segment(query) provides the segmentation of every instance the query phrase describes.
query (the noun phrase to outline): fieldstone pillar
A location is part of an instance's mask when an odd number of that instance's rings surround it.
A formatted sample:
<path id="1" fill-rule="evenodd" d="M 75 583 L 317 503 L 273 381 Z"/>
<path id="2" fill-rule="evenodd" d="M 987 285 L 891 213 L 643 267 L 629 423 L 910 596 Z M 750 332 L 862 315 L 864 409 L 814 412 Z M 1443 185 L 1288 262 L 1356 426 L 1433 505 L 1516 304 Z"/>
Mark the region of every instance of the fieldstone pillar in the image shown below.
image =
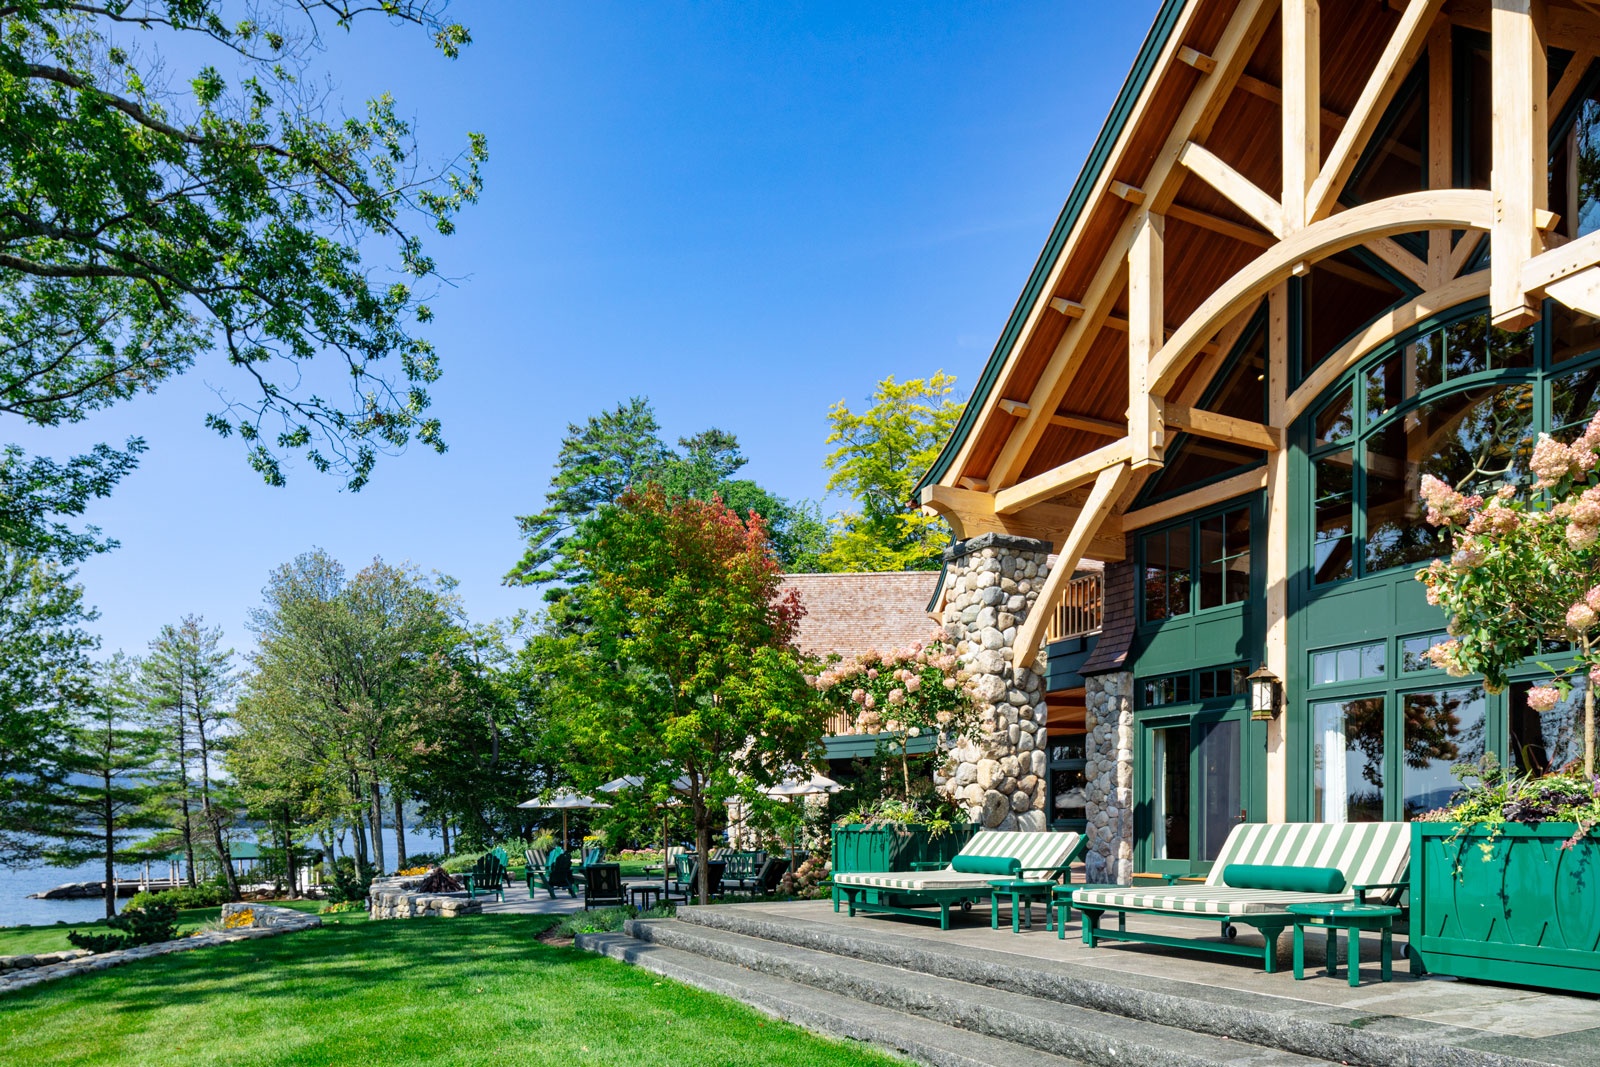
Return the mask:
<path id="1" fill-rule="evenodd" d="M 971 687 L 979 702 L 981 723 L 977 737 L 960 744 L 934 781 L 940 792 L 962 804 L 971 820 L 987 828 L 1045 830 L 1049 800 L 1044 735 L 1047 714 L 1042 677 L 1033 670 L 1013 667 L 1013 645 L 1022 622 L 1035 607 L 1039 589 L 1048 573 L 1048 542 L 989 532 L 952 546 L 944 552 L 949 592 L 943 616 L 944 627 L 965 670 L 972 674 Z"/>
<path id="2" fill-rule="evenodd" d="M 1134 807 L 1133 792 L 1133 749 L 1134 745 L 1133 676 L 1128 672 L 1114 672 L 1086 677 L 1086 814 L 1089 845 L 1085 861 L 1087 882 L 1129 884 L 1133 870 Z"/>

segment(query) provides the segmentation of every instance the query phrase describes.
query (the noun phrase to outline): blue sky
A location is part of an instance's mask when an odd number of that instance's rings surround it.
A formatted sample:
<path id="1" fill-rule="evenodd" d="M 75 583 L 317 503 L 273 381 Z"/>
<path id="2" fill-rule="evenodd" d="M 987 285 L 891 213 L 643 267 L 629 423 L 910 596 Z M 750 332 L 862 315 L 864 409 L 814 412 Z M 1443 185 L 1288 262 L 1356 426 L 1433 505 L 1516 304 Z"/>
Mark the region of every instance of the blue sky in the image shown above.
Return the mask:
<path id="1" fill-rule="evenodd" d="M 272 567 L 317 544 L 356 569 L 376 555 L 453 575 L 475 620 L 535 606 L 536 594 L 498 584 L 521 551 L 513 516 L 538 509 L 564 427 L 635 393 L 651 397 L 668 440 L 714 425 L 736 433 L 750 460 L 747 475 L 787 497 L 821 497 L 827 408 L 842 399 L 859 408 L 879 378 L 952 371 L 966 392 L 989 353 L 1148 28 L 1157 0 L 1129 3 L 756 4 L 456 3 L 451 14 L 470 26 L 476 41 L 454 64 L 437 55 L 422 35 L 369 24 L 348 38 L 333 30 L 328 58 L 347 106 L 390 90 L 434 157 L 454 151 L 470 128 L 487 134 L 490 153 L 482 202 L 462 215 L 458 235 L 429 246 L 455 284 L 437 295 L 431 330 L 446 372 L 432 392 L 451 447 L 443 457 L 419 449 L 381 463 L 370 486 L 355 495 L 305 467 L 292 468 L 287 489 L 269 489 L 244 465 L 237 444 L 218 440 L 201 425 L 218 389 L 243 387 L 219 362 L 205 363 L 159 392 L 73 428 L 8 437 L 59 456 L 92 442 L 142 433 L 151 445 L 139 470 L 88 515 L 123 547 L 81 567 L 107 650 L 141 651 L 160 625 L 192 611 L 223 627 L 236 649 L 251 645 L 243 623 Z"/>

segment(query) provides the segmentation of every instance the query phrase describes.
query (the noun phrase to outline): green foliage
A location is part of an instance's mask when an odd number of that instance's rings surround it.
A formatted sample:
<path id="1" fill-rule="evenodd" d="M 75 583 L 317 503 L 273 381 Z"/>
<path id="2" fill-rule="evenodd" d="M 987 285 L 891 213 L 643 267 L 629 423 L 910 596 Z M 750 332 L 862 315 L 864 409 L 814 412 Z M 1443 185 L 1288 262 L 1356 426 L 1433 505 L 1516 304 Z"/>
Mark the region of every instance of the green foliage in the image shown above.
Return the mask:
<path id="1" fill-rule="evenodd" d="M 77 814 L 61 808 L 61 799 L 72 796 L 69 785 L 74 713 L 91 705 L 94 693 L 89 655 L 96 642 L 85 629 L 98 615 L 84 603 L 82 587 L 74 583 L 74 572 L 57 564 L 0 544 L 0 865 L 13 866 L 41 859 L 61 837 L 77 834 Z"/>
<path id="2" fill-rule="evenodd" d="M 328 899 L 334 903 L 366 901 L 373 877 L 370 871 L 364 872 L 358 869 L 353 857 L 342 856 L 335 861 L 332 881 L 325 888 Z"/>
<path id="3" fill-rule="evenodd" d="M 638 777 L 641 787 L 616 794 L 616 803 L 654 808 L 682 793 L 694 815 L 698 848 L 708 850 L 712 811 L 734 795 L 749 796 L 818 758 L 827 713 L 808 685 L 792 643 L 800 608 L 794 595 L 779 596 L 780 573 L 758 516 L 743 520 L 717 501 L 671 500 L 654 486 L 606 510 L 584 562 L 595 577 L 591 632 L 563 644 L 567 657 L 556 675 L 561 725 L 580 789 L 623 775 Z"/>
<path id="4" fill-rule="evenodd" d="M 364 911 L 366 906 L 361 902 L 354 900 L 346 900 L 338 902 L 325 903 L 318 910 L 318 914 L 325 915 Z"/>
<path id="5" fill-rule="evenodd" d="M 856 509 L 838 516 L 831 546 L 820 556 L 825 569 L 835 571 L 937 570 L 942 566 L 942 551 L 949 539 L 944 519 L 923 514 L 912 496 L 919 475 L 931 465 L 959 418 L 963 405 L 952 398 L 956 378 L 941 371 L 928 378 L 897 382 L 892 376 L 880 382 L 872 397 L 872 405 L 859 415 L 850 411 L 842 400 L 828 412 L 832 429 L 826 443 L 836 447 L 824 461 L 831 474 L 826 488 L 849 495 Z"/>
<path id="6" fill-rule="evenodd" d="M 1600 822 L 1600 782 L 1575 775 L 1524 776 L 1506 771 L 1491 752 L 1475 762 L 1462 763 L 1452 767 L 1452 774 L 1464 785 L 1446 808 L 1417 815 L 1417 821 L 1459 823 L 1446 843 L 1460 842 L 1476 829 L 1488 832 L 1477 844 L 1484 862 L 1493 860 L 1494 846 L 1507 822 L 1533 826 L 1546 822 L 1573 823 L 1578 826 L 1573 836 L 1560 847 L 1567 848 L 1589 835 Z M 1463 870 L 1458 858 L 1455 871 L 1459 879 Z"/>
<path id="7" fill-rule="evenodd" d="M 172 889 L 155 892 L 142 891 L 129 898 L 126 908 L 143 908 L 153 903 L 165 904 L 179 910 L 220 906 L 231 898 L 225 886 L 207 882 L 192 886 L 182 886 Z"/>
<path id="8" fill-rule="evenodd" d="M 660 903 L 645 911 L 641 911 L 633 906 L 608 907 L 575 913 L 560 920 L 550 929 L 553 936 L 568 937 L 582 933 L 619 932 L 627 921 L 638 918 L 672 918 L 677 908 L 671 903 Z"/>
<path id="9" fill-rule="evenodd" d="M 839 818 L 840 826 L 858 825 L 863 828 L 887 827 L 901 829 L 911 826 L 920 826 L 928 829 L 932 837 L 940 836 L 952 829 L 951 809 L 947 803 L 943 806 L 924 800 L 908 800 L 892 797 L 860 804 Z"/>
<path id="10" fill-rule="evenodd" d="M 78 931 L 69 931 L 68 938 L 73 945 L 98 953 L 130 948 L 172 940 L 176 936 L 178 916 L 176 907 L 168 900 L 154 900 L 139 907 L 129 906 L 119 914 L 106 920 L 107 933 L 82 933 Z"/>
<path id="11" fill-rule="evenodd" d="M 452 874 L 470 871 L 488 850 L 460 853 L 445 858 L 440 864 L 443 869 Z"/>
<path id="12" fill-rule="evenodd" d="M 309 88 L 323 80 L 313 62 L 330 22 L 350 28 L 357 12 L 339 4 L 266 3 L 234 22 L 223 0 L 163 0 L 137 5 L 38 0 L 8 8 L 0 57 L 0 152 L 8 162 L 0 213 L 10 220 L 0 241 L 0 339 L 7 354 L 0 387 L 5 408 L 40 426 L 67 424 L 156 388 L 217 349 L 245 389 L 205 417 L 216 433 L 241 439 L 249 464 L 271 484 L 282 483 L 282 456 L 300 452 L 316 469 L 341 471 L 352 490 L 366 483 L 378 451 L 397 450 L 413 438 L 442 452 L 444 444 L 426 389 L 441 373 L 434 347 L 416 331 L 432 314 L 413 284 L 438 275 L 420 240 L 427 229 L 450 235 L 458 209 L 478 199 L 486 144 L 474 133 L 457 159 L 431 167 L 417 157 L 413 131 L 387 95 L 347 110 Z M 136 438 L 123 453 L 97 452 L 67 465 L 68 497 L 104 495 L 143 446 Z M 423 26 L 450 58 L 470 39 L 463 27 L 442 23 L 424 0 L 381 4 L 389 21 Z M 196 56 L 220 51 L 239 73 L 232 82 Z M 324 386 L 342 381 L 349 391 L 345 403 Z M 384 361 L 398 357 L 398 374 L 384 373 Z"/>

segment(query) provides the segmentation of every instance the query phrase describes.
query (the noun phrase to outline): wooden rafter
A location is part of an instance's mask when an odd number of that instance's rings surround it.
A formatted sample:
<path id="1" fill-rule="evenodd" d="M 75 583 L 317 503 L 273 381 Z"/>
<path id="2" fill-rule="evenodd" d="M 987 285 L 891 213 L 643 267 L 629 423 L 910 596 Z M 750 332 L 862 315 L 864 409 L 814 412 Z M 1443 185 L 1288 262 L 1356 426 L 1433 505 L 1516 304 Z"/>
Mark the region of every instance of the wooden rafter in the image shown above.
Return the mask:
<path id="1" fill-rule="evenodd" d="M 1196 408 L 1168 405 L 1164 412 L 1166 425 L 1172 430 L 1252 448 L 1276 451 L 1282 448 L 1282 432 L 1276 428 Z"/>
<path id="2" fill-rule="evenodd" d="M 1492 152 L 1491 187 L 1496 208 L 1490 234 L 1491 318 L 1495 326 L 1513 330 L 1528 326 L 1539 317 L 1538 303 L 1522 282 L 1523 261 L 1540 255 L 1545 246 L 1535 213 L 1547 208 L 1548 180 L 1547 59 L 1543 0 L 1495 0 L 1491 20 Z"/>
<path id="3" fill-rule="evenodd" d="M 1146 381 L 1150 361 L 1165 342 L 1163 279 L 1164 275 L 1164 217 L 1146 211 L 1141 217 L 1128 253 L 1129 301 L 1128 386 L 1129 408 L 1128 439 L 1133 470 L 1159 465 L 1163 462 L 1165 437 L 1161 398 L 1151 394 Z"/>
<path id="4" fill-rule="evenodd" d="M 1384 112 L 1427 41 L 1427 30 L 1445 0 L 1409 0 L 1396 28 L 1381 54 L 1352 111 L 1349 120 L 1341 131 L 1308 194 L 1308 222 L 1315 222 L 1330 216 L 1362 150 L 1374 134 Z"/>
<path id="5" fill-rule="evenodd" d="M 1179 158 L 1185 167 L 1242 210 L 1260 226 L 1276 237 L 1284 235 L 1284 211 L 1276 200 L 1206 148 L 1192 141 L 1184 145 Z"/>
<path id="6" fill-rule="evenodd" d="M 1063 531 L 1070 529 L 1081 511 L 1081 507 L 1054 503 L 1041 504 L 1012 515 L 1000 515 L 995 512 L 993 494 L 982 491 L 931 484 L 923 489 L 921 499 L 924 509 L 945 518 L 957 540 L 965 540 L 987 532 L 1004 533 L 1054 543 L 1059 541 Z M 1087 550 L 1090 558 L 1108 562 L 1121 560 L 1124 556 L 1124 542 L 1115 519 L 1103 522 Z"/>
<path id="7" fill-rule="evenodd" d="M 1477 190 L 1439 190 L 1403 194 L 1365 204 L 1312 224 L 1264 252 L 1211 293 L 1168 340 L 1151 369 L 1150 386 L 1159 395 L 1164 395 L 1200 347 L 1247 304 L 1260 298 L 1298 264 L 1317 262 L 1375 238 L 1438 227 L 1487 230 L 1493 221 L 1490 193 Z"/>
<path id="8" fill-rule="evenodd" d="M 1308 203 L 1320 161 L 1320 6 L 1318 0 L 1283 0 L 1281 16 L 1283 43 L 1283 83 L 1281 117 L 1282 201 L 1278 216 L 1279 226 L 1274 232 L 1280 234 L 1299 230 L 1310 221 Z"/>
<path id="9" fill-rule="evenodd" d="M 1081 299 L 1087 313 L 1070 325 L 1058 342 L 1028 399 L 1033 412 L 1013 428 L 988 474 L 990 485 L 1013 485 L 1048 425 L 1047 415 L 1058 409 L 1121 287 L 1125 272 L 1125 259 L 1120 253 L 1107 256 L 1091 279 Z M 1241 0 L 1210 55 L 1217 66 L 1196 85 L 1144 181 L 1144 189 L 1156 191 L 1147 204 L 1160 214 L 1173 199 L 1185 173 L 1177 164 L 1177 154 L 1189 139 L 1203 140 L 1214 124 L 1233 84 L 1270 23 L 1276 6 L 1264 0 Z M 1131 213 L 1111 246 L 1117 250 L 1127 249 L 1132 240 L 1135 219 Z"/>
<path id="10" fill-rule="evenodd" d="M 1103 470 L 1114 465 L 1124 463 L 1132 457 L 1127 437 L 1108 444 L 1008 488 L 1004 488 L 995 493 L 995 511 L 1001 515 L 1012 514 L 1060 496 L 1072 489 L 1090 482 Z"/>
<path id="11" fill-rule="evenodd" d="M 1049 616 L 1075 570 L 1086 554 L 1096 534 L 1109 516 L 1116 502 L 1132 475 L 1130 464 L 1123 462 L 1103 469 L 1095 475 L 1094 487 L 1062 544 L 1056 561 L 1040 589 L 1037 599 L 1019 628 L 1013 646 L 1013 664 L 1018 667 L 1031 667 L 1037 657 Z"/>
<path id="12" fill-rule="evenodd" d="M 1428 40 L 1429 71 L 1428 164 L 1428 188 L 1446 188 L 1454 183 L 1454 109 L 1434 103 L 1453 100 L 1453 55 L 1451 25 L 1443 16 L 1437 18 Z M 1455 275 L 1448 270 L 1451 259 L 1451 233 L 1444 230 L 1430 230 L 1428 236 L 1427 281 L 1420 286 L 1425 290 L 1441 285 Z"/>

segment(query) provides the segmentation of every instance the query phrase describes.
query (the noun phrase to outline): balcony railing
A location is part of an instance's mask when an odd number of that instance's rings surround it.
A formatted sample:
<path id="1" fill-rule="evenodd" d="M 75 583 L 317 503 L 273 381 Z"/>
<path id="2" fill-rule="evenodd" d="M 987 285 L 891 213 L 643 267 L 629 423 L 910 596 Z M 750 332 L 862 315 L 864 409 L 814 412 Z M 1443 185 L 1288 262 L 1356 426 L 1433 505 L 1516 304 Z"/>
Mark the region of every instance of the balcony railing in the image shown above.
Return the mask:
<path id="1" fill-rule="evenodd" d="M 1046 641 L 1051 642 L 1098 633 L 1103 627 L 1103 575 L 1098 571 L 1072 577 L 1066 584 L 1061 597 L 1052 610 L 1046 626 Z"/>

